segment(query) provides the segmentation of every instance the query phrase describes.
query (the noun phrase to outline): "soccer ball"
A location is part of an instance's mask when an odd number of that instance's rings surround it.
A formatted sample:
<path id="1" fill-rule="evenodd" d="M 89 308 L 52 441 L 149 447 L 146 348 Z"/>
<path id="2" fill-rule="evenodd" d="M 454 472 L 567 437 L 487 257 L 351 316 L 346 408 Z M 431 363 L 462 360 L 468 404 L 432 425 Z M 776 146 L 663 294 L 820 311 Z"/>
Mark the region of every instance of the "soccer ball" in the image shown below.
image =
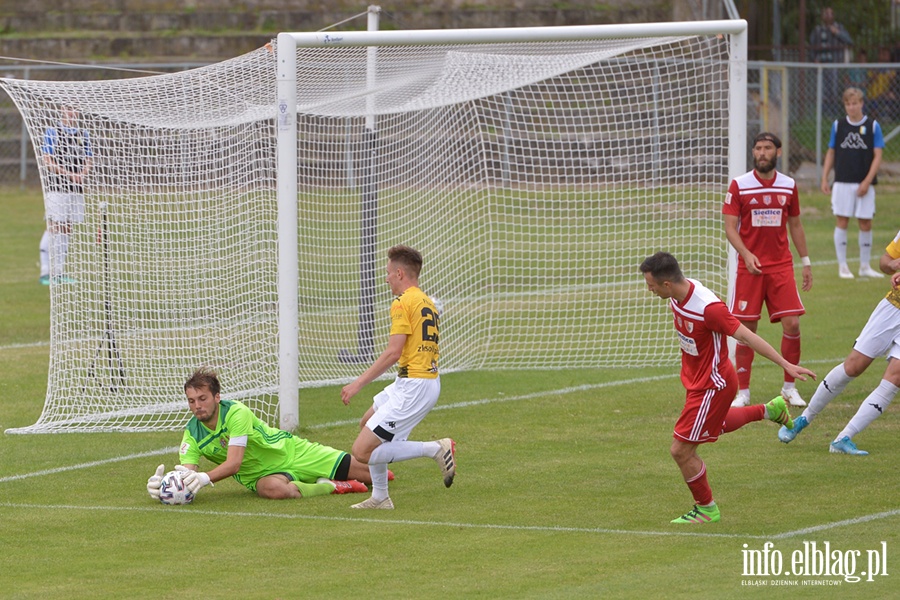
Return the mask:
<path id="1" fill-rule="evenodd" d="M 186 486 L 183 482 L 181 473 L 177 471 L 170 471 L 164 475 L 161 481 L 160 492 L 160 500 L 163 504 L 170 505 L 180 505 L 192 503 L 194 495 Z"/>

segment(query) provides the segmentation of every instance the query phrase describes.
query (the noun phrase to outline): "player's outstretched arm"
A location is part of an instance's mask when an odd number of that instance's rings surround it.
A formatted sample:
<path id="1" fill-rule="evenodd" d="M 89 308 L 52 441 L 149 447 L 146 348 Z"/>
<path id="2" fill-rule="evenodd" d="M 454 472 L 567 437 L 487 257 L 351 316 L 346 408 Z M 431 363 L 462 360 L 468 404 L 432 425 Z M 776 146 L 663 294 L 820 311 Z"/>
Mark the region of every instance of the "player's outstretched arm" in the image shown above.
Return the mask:
<path id="1" fill-rule="evenodd" d="M 387 347 L 371 366 L 355 380 L 340 390 L 342 401 L 345 405 L 349 405 L 351 398 L 359 392 L 364 386 L 373 381 L 385 372 L 399 360 L 400 358 L 408 336 L 404 334 L 392 334 L 389 338 Z"/>
<path id="2" fill-rule="evenodd" d="M 800 366 L 792 364 L 782 357 L 771 345 L 758 335 L 750 330 L 745 326 L 741 324 L 732 336 L 738 341 L 752 348 L 756 353 L 761 355 L 783 368 L 785 372 L 793 377 L 802 381 L 806 381 L 808 377 L 814 379 L 816 378 L 816 374 L 810 370 Z"/>

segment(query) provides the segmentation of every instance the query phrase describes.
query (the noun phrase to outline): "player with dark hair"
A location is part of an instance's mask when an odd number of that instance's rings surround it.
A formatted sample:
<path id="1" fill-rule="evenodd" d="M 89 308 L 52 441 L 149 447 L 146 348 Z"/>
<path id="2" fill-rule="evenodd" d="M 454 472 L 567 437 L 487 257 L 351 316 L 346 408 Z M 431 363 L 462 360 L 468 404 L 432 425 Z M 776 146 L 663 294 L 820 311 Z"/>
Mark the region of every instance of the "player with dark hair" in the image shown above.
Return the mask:
<path id="1" fill-rule="evenodd" d="M 367 384 L 379 377 L 395 364 L 399 366 L 396 379 L 375 396 L 372 404 L 360 421 L 360 432 L 352 447 L 353 457 L 369 466 L 372 482 L 372 497 L 352 507 L 358 509 L 394 509 L 393 502 L 388 493 L 387 464 L 394 462 L 426 457 L 433 458 L 440 466 L 445 487 L 450 487 L 455 477 L 455 442 L 449 438 L 426 442 L 408 441 L 413 428 L 425 418 L 437 402 L 441 390 L 438 369 L 439 347 L 439 316 L 431 298 L 419 288 L 419 276 L 423 263 L 422 255 L 410 246 L 400 245 L 390 248 L 387 254 L 386 281 L 395 297 L 390 308 L 391 326 L 387 347 L 368 369 L 340 391 L 345 406 Z"/>
<path id="2" fill-rule="evenodd" d="M 714 500 L 707 478 L 706 465 L 696 452 L 699 444 L 715 442 L 721 434 L 732 432 L 751 422 L 767 419 L 789 427 L 793 425 L 785 400 L 779 396 L 765 404 L 735 408 L 731 404 L 737 390 L 737 374 L 728 356 L 727 337 L 731 336 L 780 366 L 793 377 L 803 380 L 808 376 L 815 377 L 813 372 L 788 362 L 770 345 L 731 314 L 723 302 L 711 291 L 696 280 L 685 278 L 675 257 L 667 252 L 658 252 L 643 261 L 640 268 L 650 292 L 669 301 L 682 353 L 681 381 L 686 390 L 686 402 L 676 425 L 670 452 L 694 498 L 694 507 L 671 523 L 706 523 L 720 521 L 720 511 Z"/>
<path id="3" fill-rule="evenodd" d="M 205 486 L 230 477 L 263 498 L 274 499 L 305 498 L 336 493 L 361 493 L 369 490 L 362 482 L 371 482 L 368 469 L 346 453 L 268 426 L 241 402 L 221 399 L 218 375 L 213 369 L 201 368 L 194 372 L 183 386 L 193 416 L 186 425 L 179 452 L 181 464 L 174 468 L 184 474 L 183 481 L 191 492 L 196 493 Z M 159 499 L 161 479 L 165 471 L 164 465 L 159 465 L 154 475 L 148 479 L 147 489 L 152 499 Z M 197 470 L 202 456 L 217 466 L 207 472 Z"/>
<path id="4" fill-rule="evenodd" d="M 800 205 L 796 181 L 776 170 L 776 162 L 781 153 L 781 140 L 773 133 L 763 132 L 755 137 L 752 149 L 754 169 L 732 180 L 722 209 L 727 238 L 739 256 L 733 296 L 728 307 L 731 313 L 753 332 L 757 330 L 764 302 L 771 322 L 782 322 L 781 354 L 792 364 L 799 363 L 801 350 L 799 317 L 806 312 L 797 290 L 788 233 L 801 258 L 803 291 L 811 290 L 813 281 L 805 234 L 800 218 Z M 734 400 L 735 406 L 747 406 L 750 401 L 750 382 L 754 351 L 739 341 L 736 348 L 736 366 L 739 379 L 739 391 Z M 785 371 L 781 394 L 792 406 L 806 406 L 796 388 L 794 378 Z"/>

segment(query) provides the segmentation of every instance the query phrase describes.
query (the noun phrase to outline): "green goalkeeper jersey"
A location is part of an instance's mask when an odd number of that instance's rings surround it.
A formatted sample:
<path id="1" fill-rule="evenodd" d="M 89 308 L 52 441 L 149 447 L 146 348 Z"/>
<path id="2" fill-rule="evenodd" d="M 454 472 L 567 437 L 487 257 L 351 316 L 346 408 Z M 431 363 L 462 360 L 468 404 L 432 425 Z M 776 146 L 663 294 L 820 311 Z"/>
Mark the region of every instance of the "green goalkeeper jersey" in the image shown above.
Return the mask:
<path id="1" fill-rule="evenodd" d="M 226 460 L 230 439 L 242 436 L 248 437 L 241 468 L 233 478 L 249 489 L 255 492 L 257 480 L 264 476 L 278 473 L 286 475 L 293 480 L 312 483 L 319 477 L 332 478 L 346 453 L 296 436 L 288 432 L 270 427 L 261 420 L 245 405 L 238 401 L 222 400 L 219 406 L 218 422 L 215 431 L 211 430 L 193 416 L 186 425 L 180 450 L 180 464 L 199 465 L 201 456 L 218 465 Z"/>

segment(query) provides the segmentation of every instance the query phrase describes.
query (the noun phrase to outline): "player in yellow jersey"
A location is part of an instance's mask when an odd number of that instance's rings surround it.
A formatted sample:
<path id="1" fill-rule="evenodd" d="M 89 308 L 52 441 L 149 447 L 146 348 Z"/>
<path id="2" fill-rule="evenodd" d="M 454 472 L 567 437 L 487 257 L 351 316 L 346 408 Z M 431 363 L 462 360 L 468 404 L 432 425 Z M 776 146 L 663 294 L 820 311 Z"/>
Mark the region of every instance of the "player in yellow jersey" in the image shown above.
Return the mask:
<path id="1" fill-rule="evenodd" d="M 395 298 L 390 307 L 391 325 L 387 347 L 369 368 L 340 392 L 345 406 L 366 385 L 380 376 L 396 363 L 398 367 L 397 378 L 374 397 L 373 404 L 361 419 L 360 432 L 351 449 L 352 455 L 357 461 L 368 464 L 372 481 L 372 497 L 352 507 L 363 509 L 393 509 L 394 505 L 388 493 L 388 463 L 430 456 L 440 465 L 445 486 L 450 487 L 455 475 L 455 442 L 449 438 L 426 442 L 407 441 L 412 429 L 424 419 L 436 403 L 440 392 L 440 380 L 438 372 L 439 343 L 439 316 L 432 300 L 417 285 L 423 262 L 421 254 L 410 246 L 398 245 L 389 249 L 386 271 L 386 280 Z"/>
<path id="2" fill-rule="evenodd" d="M 886 409 L 900 389 L 900 315 L 900 233 L 899 231 L 881 257 L 879 266 L 882 272 L 891 275 L 892 288 L 874 309 L 845 361 L 833 369 L 823 378 L 809 404 L 801 416 L 794 419 L 793 428 L 782 427 L 777 434 L 783 443 L 789 443 L 854 379 L 862 374 L 877 357 L 886 355 L 888 363 L 880 383 L 861 404 L 856 414 L 830 445 L 830 452 L 835 453 L 857 455 L 868 455 L 866 451 L 858 449 L 852 440 L 853 436 L 862 431 Z"/>

